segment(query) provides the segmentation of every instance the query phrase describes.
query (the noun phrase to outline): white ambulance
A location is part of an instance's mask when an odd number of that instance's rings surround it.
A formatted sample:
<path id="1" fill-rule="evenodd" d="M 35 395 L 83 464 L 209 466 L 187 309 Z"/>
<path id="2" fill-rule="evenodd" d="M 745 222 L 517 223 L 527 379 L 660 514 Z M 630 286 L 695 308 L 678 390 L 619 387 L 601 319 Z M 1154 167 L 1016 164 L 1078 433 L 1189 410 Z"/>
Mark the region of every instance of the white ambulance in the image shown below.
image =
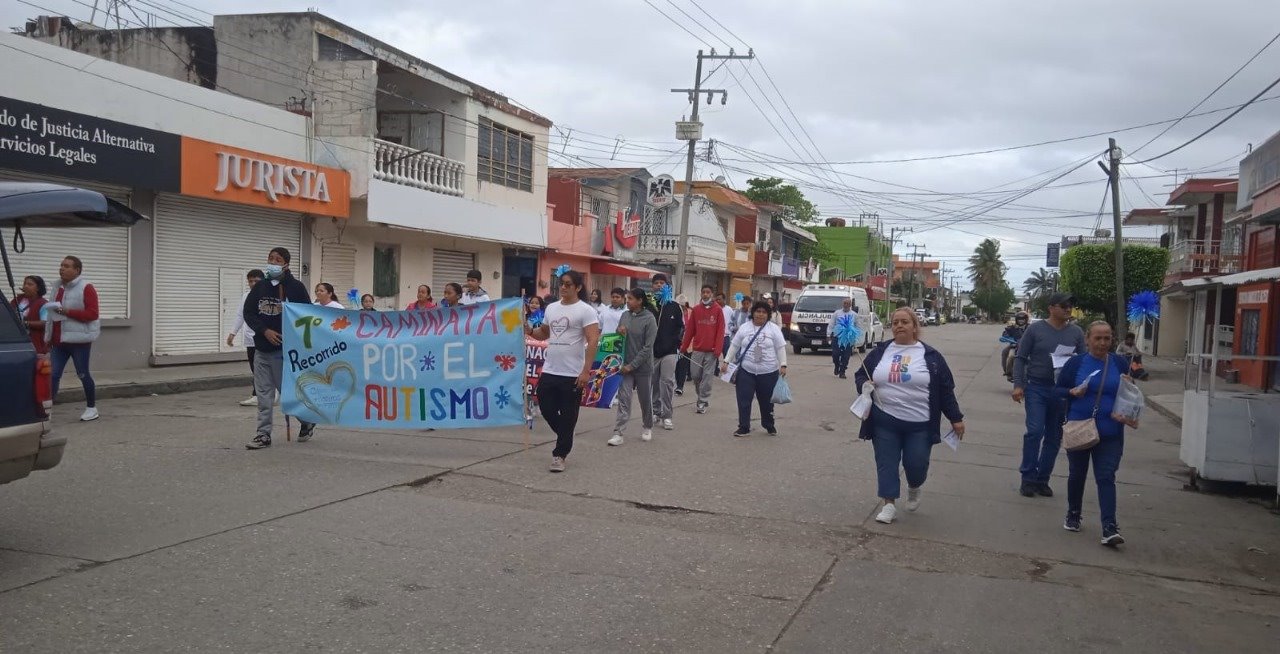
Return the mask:
<path id="1" fill-rule="evenodd" d="M 855 346 L 858 351 L 864 351 L 875 342 L 872 326 L 872 310 L 866 289 L 842 284 L 812 284 L 804 287 L 794 306 L 788 338 L 792 345 L 793 353 L 800 354 L 807 348 L 814 350 L 831 348 L 832 342 L 828 330 L 829 322 L 834 312 L 843 308 L 843 300 L 850 299 L 858 314 L 858 326 L 863 331 L 862 341 Z"/>

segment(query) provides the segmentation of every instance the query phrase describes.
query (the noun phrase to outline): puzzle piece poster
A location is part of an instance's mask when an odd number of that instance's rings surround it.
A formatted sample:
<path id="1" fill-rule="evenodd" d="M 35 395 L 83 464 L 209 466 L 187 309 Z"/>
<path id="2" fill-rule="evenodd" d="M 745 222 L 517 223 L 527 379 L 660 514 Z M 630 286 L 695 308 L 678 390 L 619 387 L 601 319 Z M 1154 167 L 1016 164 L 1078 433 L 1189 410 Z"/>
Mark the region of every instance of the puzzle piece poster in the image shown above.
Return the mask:
<path id="1" fill-rule="evenodd" d="M 366 312 L 288 303 L 284 304 L 282 412 L 310 422 L 359 428 L 468 428 L 523 424 L 524 418 L 522 392 L 525 381 L 523 311 L 519 297 L 484 303 L 419 311 Z"/>
<path id="2" fill-rule="evenodd" d="M 625 336 L 617 333 L 601 335 L 597 352 L 592 364 L 590 375 L 582 395 L 581 406 L 587 407 L 609 409 L 618 392 L 622 379 L 621 374 Z"/>

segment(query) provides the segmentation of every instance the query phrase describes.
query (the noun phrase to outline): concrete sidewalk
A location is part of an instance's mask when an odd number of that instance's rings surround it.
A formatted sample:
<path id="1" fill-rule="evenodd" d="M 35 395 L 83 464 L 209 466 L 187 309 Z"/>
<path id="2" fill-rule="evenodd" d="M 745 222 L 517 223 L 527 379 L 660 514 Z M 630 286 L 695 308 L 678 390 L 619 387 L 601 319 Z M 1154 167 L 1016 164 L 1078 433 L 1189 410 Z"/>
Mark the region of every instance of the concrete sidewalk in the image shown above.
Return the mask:
<path id="1" fill-rule="evenodd" d="M 1147 406 L 1167 418 L 1181 428 L 1183 403 L 1185 363 L 1180 359 L 1143 355 L 1143 363 L 1150 377 L 1138 384 L 1143 393 Z M 1241 384 L 1228 383 L 1219 378 L 1215 385 L 1216 390 L 1223 392 L 1247 392 L 1256 390 Z M 1207 388 L 1207 375 L 1202 382 L 1203 387 Z"/>
<path id="2" fill-rule="evenodd" d="M 245 361 L 223 363 L 170 366 L 92 372 L 98 399 L 116 399 L 243 387 L 248 398 L 252 384 L 252 376 Z M 84 401 L 83 389 L 72 365 L 68 364 L 62 378 L 56 403 L 68 403 Z"/>

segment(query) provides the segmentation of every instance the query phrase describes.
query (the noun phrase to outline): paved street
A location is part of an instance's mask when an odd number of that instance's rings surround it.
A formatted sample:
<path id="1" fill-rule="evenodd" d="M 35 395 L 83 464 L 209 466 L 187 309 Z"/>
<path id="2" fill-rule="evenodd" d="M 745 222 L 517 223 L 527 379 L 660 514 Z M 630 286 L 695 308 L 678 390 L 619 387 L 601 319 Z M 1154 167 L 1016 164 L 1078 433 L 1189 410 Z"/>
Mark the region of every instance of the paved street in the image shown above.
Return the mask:
<path id="1" fill-rule="evenodd" d="M 1065 457 L 1060 457 L 1052 499 L 1024 499 L 1016 493 L 1022 416 L 999 372 L 997 327 L 950 325 L 926 330 L 924 339 L 943 350 L 956 373 L 969 433 L 958 452 L 936 447 L 922 508 L 891 526 L 876 524 L 871 446 L 855 438 L 851 382 L 833 379 L 827 355 L 791 356 L 791 378 L 798 402 L 779 409 L 781 437 L 730 438 L 734 408 L 729 386 L 717 382 L 711 413 L 695 416 L 689 394 L 681 401 L 674 432 L 657 431 L 654 442 L 640 443 L 637 423 L 622 448 L 606 448 L 613 412 L 585 410 L 567 474 L 549 475 L 549 431 L 543 422 L 528 430 L 357 433 L 324 429 L 307 445 L 278 440 L 268 452 L 246 452 L 254 410 L 236 406 L 244 391 L 227 390 L 104 402 L 99 423 L 68 423 L 76 407 L 60 407 L 56 420 L 72 441 L 61 467 L 0 488 L 0 652 L 203 651 L 756 652 L 941 651 L 1273 651 L 1280 638 L 1280 519 L 1257 501 L 1184 491 L 1176 428 L 1152 411 L 1129 437 L 1120 473 L 1119 518 L 1128 543 L 1118 552 L 1101 547 L 1091 480 L 1083 533 L 1064 532 Z"/>

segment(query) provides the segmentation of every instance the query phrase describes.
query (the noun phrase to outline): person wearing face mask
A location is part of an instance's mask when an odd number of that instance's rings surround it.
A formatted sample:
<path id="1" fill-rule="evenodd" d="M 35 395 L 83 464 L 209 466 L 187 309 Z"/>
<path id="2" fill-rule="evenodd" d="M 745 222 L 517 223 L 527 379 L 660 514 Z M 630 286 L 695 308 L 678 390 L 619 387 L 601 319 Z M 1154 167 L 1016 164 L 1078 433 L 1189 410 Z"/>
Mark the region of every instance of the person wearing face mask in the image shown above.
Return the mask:
<path id="1" fill-rule="evenodd" d="M 463 291 L 462 286 L 457 283 L 447 283 L 444 288 L 443 297 L 439 305 L 441 307 L 456 307 L 462 304 Z"/>
<path id="2" fill-rule="evenodd" d="M 725 330 L 724 315 L 714 301 L 714 289 L 709 285 L 703 285 L 701 291 L 701 301 L 693 307 L 690 317 L 687 322 L 681 349 L 690 358 L 691 378 L 697 389 L 697 413 L 704 414 L 708 410 L 711 396 L 712 380 L 716 375 Z"/>
<path id="3" fill-rule="evenodd" d="M 258 417 L 255 437 L 245 447 L 251 451 L 270 447 L 272 443 L 273 409 L 274 399 L 281 387 L 283 377 L 282 328 L 284 303 L 311 304 L 311 298 L 304 284 L 293 276 L 289 268 L 291 254 L 286 248 L 276 247 L 270 251 L 267 265 L 263 269 L 265 278 L 253 287 L 244 303 L 243 310 L 245 321 L 254 332 L 255 358 L 254 380 L 258 402 Z M 300 420 L 301 426 L 298 439 L 299 443 L 309 441 L 314 434 L 315 424 Z"/>
<path id="4" fill-rule="evenodd" d="M 664 430 L 670 430 L 674 428 L 672 420 L 676 385 L 676 372 L 679 348 L 685 322 L 680 305 L 672 300 L 663 298 L 669 297 L 669 280 L 664 273 L 655 273 L 652 278 L 652 287 L 656 305 L 649 310 L 655 315 L 658 325 L 654 348 L 654 368 L 652 377 L 655 418 L 661 421 Z"/>
<path id="5" fill-rule="evenodd" d="M 491 301 L 491 299 L 487 293 L 480 285 L 481 279 L 481 273 L 477 270 L 470 270 L 467 274 L 465 286 L 465 292 L 461 294 L 460 304 L 465 305 Z"/>

